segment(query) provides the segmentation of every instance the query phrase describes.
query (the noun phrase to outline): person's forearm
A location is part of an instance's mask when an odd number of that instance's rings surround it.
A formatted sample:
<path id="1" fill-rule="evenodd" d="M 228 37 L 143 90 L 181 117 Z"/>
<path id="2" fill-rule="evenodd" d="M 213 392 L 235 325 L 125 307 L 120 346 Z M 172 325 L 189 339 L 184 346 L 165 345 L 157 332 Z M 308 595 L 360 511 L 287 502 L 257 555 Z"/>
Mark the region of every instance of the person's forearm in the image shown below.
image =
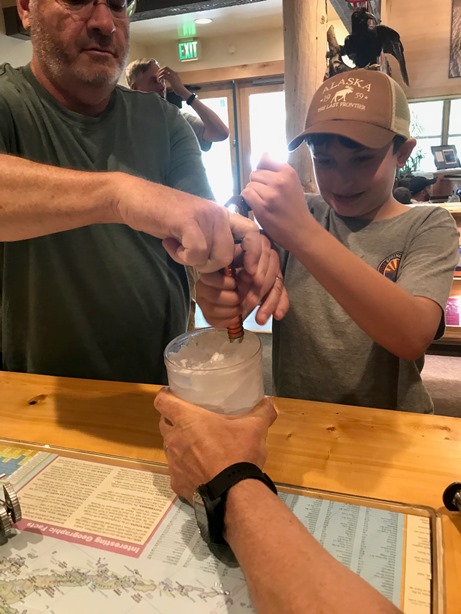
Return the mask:
<path id="1" fill-rule="evenodd" d="M 317 614 L 396 614 L 400 611 L 362 579 L 333 558 L 306 530 L 281 500 L 259 481 L 245 480 L 230 489 L 227 500 L 225 521 L 226 538 L 245 574 L 252 599 L 257 611 L 266 614 L 313 612 Z"/>
<path id="2" fill-rule="evenodd" d="M 18 157 L 0 154 L 0 241 L 13 241 L 36 237 L 97 223 L 108 223 L 117 221 L 112 202 L 111 174 L 75 171 L 32 162 Z"/>
<path id="3" fill-rule="evenodd" d="M 228 138 L 229 134 L 229 130 L 216 113 L 209 108 L 196 97 L 191 106 L 197 113 L 204 125 L 204 131 L 203 135 L 204 139 L 210 142 L 215 142 L 222 141 Z"/>
<path id="4" fill-rule="evenodd" d="M 307 212 L 299 224 L 289 248 L 293 255 L 337 301 L 362 330 L 383 347 L 394 354 L 406 360 L 413 360 L 423 354 L 433 339 L 441 316 L 440 307 L 428 299 L 414 296 L 375 270 L 339 242 L 323 228 Z"/>

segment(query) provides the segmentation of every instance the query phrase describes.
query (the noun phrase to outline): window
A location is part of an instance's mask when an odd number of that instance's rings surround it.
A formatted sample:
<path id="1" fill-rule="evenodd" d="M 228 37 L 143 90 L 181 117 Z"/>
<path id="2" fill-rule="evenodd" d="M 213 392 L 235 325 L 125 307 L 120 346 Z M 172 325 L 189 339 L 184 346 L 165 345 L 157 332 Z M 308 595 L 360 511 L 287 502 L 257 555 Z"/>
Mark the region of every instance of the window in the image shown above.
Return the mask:
<path id="1" fill-rule="evenodd" d="M 457 150 L 458 156 L 461 156 L 461 99 L 456 99 L 452 100 L 451 99 L 449 120 L 448 139 L 448 144 L 455 145 Z"/>
<path id="2" fill-rule="evenodd" d="M 420 159 L 418 169 L 422 171 L 429 172 L 434 171 L 435 167 L 433 157 L 430 146 L 442 144 L 443 121 L 443 100 L 431 101 L 410 103 L 411 121 L 411 126 L 410 131 L 411 135 L 417 139 L 417 144 L 411 158 L 415 160 Z"/>
<path id="3" fill-rule="evenodd" d="M 418 161 L 417 169 L 424 172 L 432 172 L 436 171 L 431 146 L 448 144 L 456 146 L 458 153 L 461 152 L 461 98 L 441 100 L 410 102 L 411 122 L 411 133 L 417 140 L 417 145 L 412 155 L 413 160 Z"/>

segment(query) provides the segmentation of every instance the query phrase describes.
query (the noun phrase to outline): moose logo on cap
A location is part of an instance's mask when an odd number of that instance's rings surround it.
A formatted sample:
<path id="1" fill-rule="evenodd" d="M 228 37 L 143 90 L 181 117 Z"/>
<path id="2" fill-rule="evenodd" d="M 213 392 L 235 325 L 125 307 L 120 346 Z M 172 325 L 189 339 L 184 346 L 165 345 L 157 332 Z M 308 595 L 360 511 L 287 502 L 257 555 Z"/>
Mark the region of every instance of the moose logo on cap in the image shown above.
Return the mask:
<path id="1" fill-rule="evenodd" d="M 338 102 L 345 101 L 347 95 L 353 92 L 355 90 L 350 86 L 346 86 L 345 88 L 336 92 L 331 102 L 333 103 Z"/>
<path id="2" fill-rule="evenodd" d="M 320 94 L 320 98 L 319 103 L 325 103 L 317 108 L 318 113 L 332 108 L 343 107 L 355 108 L 361 110 L 365 110 L 364 101 L 368 99 L 368 94 L 371 90 L 371 84 L 362 79 L 350 77 L 346 79 L 342 78 L 335 80 L 325 85 Z"/>

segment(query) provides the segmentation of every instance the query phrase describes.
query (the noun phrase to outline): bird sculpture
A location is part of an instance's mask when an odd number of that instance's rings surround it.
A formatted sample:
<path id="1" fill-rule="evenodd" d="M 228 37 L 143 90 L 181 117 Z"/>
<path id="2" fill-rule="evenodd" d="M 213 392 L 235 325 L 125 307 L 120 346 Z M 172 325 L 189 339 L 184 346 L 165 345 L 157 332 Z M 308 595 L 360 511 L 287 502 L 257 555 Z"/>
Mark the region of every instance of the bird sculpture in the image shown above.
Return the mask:
<path id="1" fill-rule="evenodd" d="M 351 34 L 346 37 L 344 45 L 340 47 L 340 53 L 341 57 L 347 55 L 358 68 L 369 67 L 380 63 L 380 57 L 382 52 L 393 55 L 398 61 L 403 79 L 408 86 L 409 82 L 404 55 L 404 49 L 400 39 L 398 32 L 382 24 L 377 25 L 377 21 L 373 14 L 367 12 L 365 7 L 354 10 L 351 16 Z M 370 25 L 370 21 L 374 21 L 374 25 Z"/>
<path id="2" fill-rule="evenodd" d="M 341 47 L 336 38 L 334 27 L 331 24 L 327 32 L 327 38 L 328 50 L 326 54 L 327 64 L 326 72 L 323 79 L 325 80 L 338 74 L 351 70 L 351 67 L 343 62 L 341 52 Z"/>

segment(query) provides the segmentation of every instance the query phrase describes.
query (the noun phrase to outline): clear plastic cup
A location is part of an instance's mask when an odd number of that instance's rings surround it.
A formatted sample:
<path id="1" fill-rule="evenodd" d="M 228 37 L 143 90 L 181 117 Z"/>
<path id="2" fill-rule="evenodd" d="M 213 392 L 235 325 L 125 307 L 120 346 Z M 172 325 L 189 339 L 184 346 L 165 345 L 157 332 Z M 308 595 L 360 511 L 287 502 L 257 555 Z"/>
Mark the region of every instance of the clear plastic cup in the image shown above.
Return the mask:
<path id="1" fill-rule="evenodd" d="M 167 346 L 164 352 L 164 358 L 168 376 L 168 380 L 171 391 L 182 399 L 215 412 L 232 415 L 244 413 L 248 411 L 264 397 L 261 341 L 256 334 L 246 331 L 241 341 L 236 340 L 231 343 L 228 338 L 227 328 L 205 328 L 183 334 L 172 340 Z"/>

